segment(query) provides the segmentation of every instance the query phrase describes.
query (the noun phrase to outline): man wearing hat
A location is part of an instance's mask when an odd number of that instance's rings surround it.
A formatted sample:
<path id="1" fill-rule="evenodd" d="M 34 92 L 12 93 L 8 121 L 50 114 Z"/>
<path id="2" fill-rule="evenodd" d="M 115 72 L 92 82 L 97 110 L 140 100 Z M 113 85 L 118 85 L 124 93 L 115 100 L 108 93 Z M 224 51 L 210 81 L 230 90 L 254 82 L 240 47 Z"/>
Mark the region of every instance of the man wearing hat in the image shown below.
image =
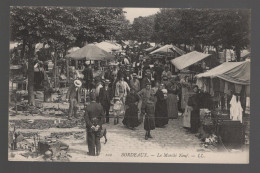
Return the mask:
<path id="1" fill-rule="evenodd" d="M 147 71 L 144 75 L 144 77 L 141 82 L 141 89 L 145 88 L 147 83 L 151 83 L 151 79 L 148 77 L 151 75 L 148 71 L 148 74 Z"/>
<path id="2" fill-rule="evenodd" d="M 169 80 L 170 79 L 166 76 L 163 76 L 162 81 L 161 83 L 164 84 L 165 88 L 168 89 L 170 87 L 171 83 Z"/>
<path id="3" fill-rule="evenodd" d="M 86 123 L 87 135 L 87 140 L 88 148 L 89 150 L 88 155 L 94 156 L 98 156 L 100 154 L 101 148 L 100 140 L 102 127 L 102 121 L 104 117 L 104 113 L 101 104 L 97 103 L 96 102 L 95 94 L 96 93 L 92 92 L 90 94 L 90 104 L 86 107 L 84 117 Z"/>
<path id="4" fill-rule="evenodd" d="M 106 123 L 109 123 L 109 117 L 110 103 L 113 97 L 113 93 L 110 87 L 109 86 L 110 82 L 107 78 L 104 83 L 104 87 L 100 89 L 99 96 L 99 100 L 101 104 L 103 107 L 104 111 L 106 115 Z"/>
<path id="5" fill-rule="evenodd" d="M 130 81 L 132 77 L 131 78 L 130 68 L 128 65 L 125 72 L 125 80 L 129 85 L 130 83 Z"/>
<path id="6" fill-rule="evenodd" d="M 165 65 L 165 69 L 162 73 L 162 79 L 165 75 L 168 79 L 169 78 L 172 76 L 171 70 L 170 72 L 170 67 L 167 65 Z"/>
<path id="7" fill-rule="evenodd" d="M 75 80 L 73 84 L 73 85 L 70 86 L 67 92 L 66 96 L 66 100 L 69 101 L 70 105 L 69 108 L 68 119 L 70 120 L 73 113 L 74 113 L 74 117 L 75 117 L 77 112 L 77 107 L 78 109 L 77 105 L 81 100 L 81 90 L 82 82 L 79 80 Z"/>
<path id="8" fill-rule="evenodd" d="M 130 80 L 130 88 L 133 88 L 136 92 L 140 91 L 140 83 L 138 79 L 137 78 L 137 74 L 135 73 L 132 74 L 133 79 Z"/>

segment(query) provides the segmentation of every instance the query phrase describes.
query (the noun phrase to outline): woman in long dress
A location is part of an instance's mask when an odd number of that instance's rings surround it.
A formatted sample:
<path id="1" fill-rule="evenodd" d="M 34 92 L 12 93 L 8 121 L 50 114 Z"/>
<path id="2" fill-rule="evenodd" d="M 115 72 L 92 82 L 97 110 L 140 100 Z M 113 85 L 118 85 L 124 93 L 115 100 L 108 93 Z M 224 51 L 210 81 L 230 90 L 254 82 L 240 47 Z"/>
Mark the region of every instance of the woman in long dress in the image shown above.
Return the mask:
<path id="1" fill-rule="evenodd" d="M 168 90 L 167 100 L 167 104 L 168 114 L 169 119 L 177 119 L 178 117 L 178 102 L 176 92 L 176 86 L 174 83 Z"/>
<path id="2" fill-rule="evenodd" d="M 160 87 L 156 93 L 155 95 L 157 99 L 156 101 L 155 112 L 155 126 L 158 127 L 163 127 L 168 124 L 168 119 L 167 102 L 166 98 L 167 96 L 167 90 L 165 89 L 163 89 L 163 85 L 160 85 Z"/>
<path id="3" fill-rule="evenodd" d="M 126 105 L 126 109 L 125 116 L 122 122 L 123 122 L 123 124 L 132 129 L 133 129 L 139 125 L 138 116 L 138 106 L 137 106 L 140 99 L 139 98 L 139 97 L 133 88 L 131 88 L 130 93 L 131 94 L 127 95 L 125 105 Z"/>
<path id="4" fill-rule="evenodd" d="M 188 81 L 189 77 L 187 76 L 185 76 L 184 79 L 181 79 L 180 82 L 182 88 L 181 93 L 182 94 L 181 97 L 181 106 L 182 110 L 186 110 L 185 109 L 187 105 L 188 99 L 188 94 L 189 90 L 188 89 L 189 83 Z"/>
<path id="5" fill-rule="evenodd" d="M 189 98 L 188 102 L 188 106 L 191 106 L 192 108 L 190 122 L 191 128 L 191 132 L 193 133 L 197 133 L 199 128 L 200 122 L 200 106 L 198 90 L 198 86 L 196 84 L 193 88 L 194 95 L 193 93 Z"/>

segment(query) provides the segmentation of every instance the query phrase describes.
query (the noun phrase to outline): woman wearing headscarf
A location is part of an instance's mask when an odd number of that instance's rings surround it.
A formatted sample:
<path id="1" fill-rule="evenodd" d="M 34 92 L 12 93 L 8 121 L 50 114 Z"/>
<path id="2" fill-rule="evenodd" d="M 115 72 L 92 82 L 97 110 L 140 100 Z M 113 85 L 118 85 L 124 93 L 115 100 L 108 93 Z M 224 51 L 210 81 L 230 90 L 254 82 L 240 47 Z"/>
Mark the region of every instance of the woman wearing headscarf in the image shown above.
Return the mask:
<path id="1" fill-rule="evenodd" d="M 167 102 L 167 91 L 168 90 L 164 89 L 164 85 L 161 84 L 158 90 L 155 95 L 157 99 L 155 109 L 155 126 L 158 127 L 164 127 L 167 123 L 168 125 L 168 119 Z"/>

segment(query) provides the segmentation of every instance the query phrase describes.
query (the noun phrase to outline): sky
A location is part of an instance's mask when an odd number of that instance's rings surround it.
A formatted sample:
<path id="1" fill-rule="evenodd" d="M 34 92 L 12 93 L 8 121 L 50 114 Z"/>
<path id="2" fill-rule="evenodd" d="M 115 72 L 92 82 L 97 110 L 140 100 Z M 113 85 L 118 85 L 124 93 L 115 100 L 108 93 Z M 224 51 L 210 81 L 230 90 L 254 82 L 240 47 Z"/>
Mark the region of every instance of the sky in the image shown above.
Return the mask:
<path id="1" fill-rule="evenodd" d="M 126 13 L 125 12 L 126 19 L 127 19 L 132 23 L 135 17 L 136 18 L 140 16 L 144 17 L 147 16 L 155 14 L 159 11 L 159 8 L 125 8 L 123 9 Z"/>

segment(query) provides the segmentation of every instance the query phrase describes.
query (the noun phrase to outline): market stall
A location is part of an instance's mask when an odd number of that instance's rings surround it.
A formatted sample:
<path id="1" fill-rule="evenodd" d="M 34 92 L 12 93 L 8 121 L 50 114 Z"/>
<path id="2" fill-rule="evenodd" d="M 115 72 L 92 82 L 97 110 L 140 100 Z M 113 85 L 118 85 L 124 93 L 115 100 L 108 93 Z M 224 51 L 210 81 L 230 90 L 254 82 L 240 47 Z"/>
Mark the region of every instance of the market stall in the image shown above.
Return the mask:
<path id="1" fill-rule="evenodd" d="M 90 63 L 94 61 L 101 63 L 99 62 L 104 61 L 114 60 L 115 58 L 115 56 L 109 53 L 103 49 L 94 44 L 89 44 L 77 50 L 66 55 L 66 58 L 71 59 L 78 61 L 78 60 L 91 61 L 88 63 L 92 64 Z"/>
<path id="2" fill-rule="evenodd" d="M 210 111 L 210 115 L 208 118 L 211 125 L 215 129 L 214 131 L 219 137 L 223 143 L 226 147 L 241 147 L 245 143 L 247 144 L 249 140 L 249 131 L 250 99 L 250 61 L 244 61 L 242 62 L 227 62 L 220 65 L 204 73 L 196 75 L 197 80 L 197 84 L 203 93 L 209 93 L 214 99 L 215 106 Z M 202 116 L 202 126 L 204 119 Z"/>
<path id="3" fill-rule="evenodd" d="M 107 52 L 111 53 L 114 52 L 118 52 L 122 51 L 122 50 L 121 46 L 115 43 L 107 42 L 108 41 L 104 41 L 96 44 L 95 45 L 104 50 Z"/>

